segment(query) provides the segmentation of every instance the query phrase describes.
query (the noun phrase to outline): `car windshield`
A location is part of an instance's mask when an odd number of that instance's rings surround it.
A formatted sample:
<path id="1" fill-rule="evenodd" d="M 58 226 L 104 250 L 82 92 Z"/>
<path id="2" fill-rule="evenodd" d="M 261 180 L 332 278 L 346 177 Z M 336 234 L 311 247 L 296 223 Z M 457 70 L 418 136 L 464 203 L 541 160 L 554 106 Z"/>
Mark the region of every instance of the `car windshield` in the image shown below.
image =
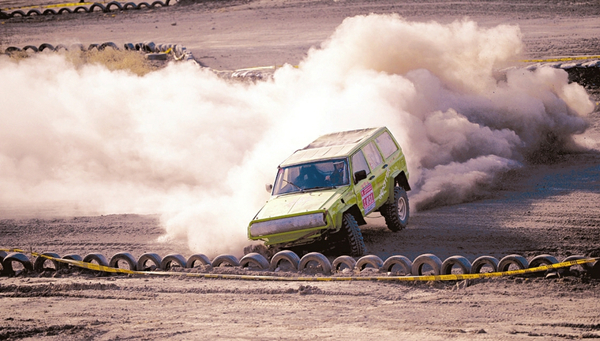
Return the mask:
<path id="1" fill-rule="evenodd" d="M 307 190 L 344 186 L 349 184 L 348 175 L 348 168 L 346 159 L 337 159 L 296 165 L 279 169 L 277 177 L 274 186 L 273 195 L 278 195 L 287 193 L 300 192 Z"/>

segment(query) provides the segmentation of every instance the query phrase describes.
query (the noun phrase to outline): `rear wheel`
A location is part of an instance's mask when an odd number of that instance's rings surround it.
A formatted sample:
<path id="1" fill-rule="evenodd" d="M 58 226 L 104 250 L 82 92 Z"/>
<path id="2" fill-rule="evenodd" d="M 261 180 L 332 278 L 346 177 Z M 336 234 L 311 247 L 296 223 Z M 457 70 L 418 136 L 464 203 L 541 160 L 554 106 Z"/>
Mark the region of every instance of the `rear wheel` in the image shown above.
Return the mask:
<path id="1" fill-rule="evenodd" d="M 399 231 L 407 226 L 409 218 L 409 203 L 406 191 L 402 188 L 397 185 L 394 189 L 394 201 L 383 205 L 380 210 L 381 214 L 385 218 L 386 224 L 391 231 L 395 232 Z"/>
<path id="2" fill-rule="evenodd" d="M 366 247 L 364 242 L 363 237 L 356 220 L 349 212 L 345 212 L 343 216 L 342 227 L 346 233 L 351 255 L 357 257 L 362 256 L 366 251 Z"/>

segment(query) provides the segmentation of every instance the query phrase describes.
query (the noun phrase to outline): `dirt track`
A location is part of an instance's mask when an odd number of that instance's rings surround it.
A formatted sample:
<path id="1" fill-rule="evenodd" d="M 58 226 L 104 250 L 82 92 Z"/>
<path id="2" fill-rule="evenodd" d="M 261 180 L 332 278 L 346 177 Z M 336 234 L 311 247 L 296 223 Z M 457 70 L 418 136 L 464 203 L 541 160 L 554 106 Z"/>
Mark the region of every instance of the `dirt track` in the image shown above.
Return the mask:
<path id="1" fill-rule="evenodd" d="M 0 279 L 0 339 L 241 339 L 358 339 L 499 340 L 531 339 L 600 338 L 600 281 L 585 278 L 539 279 L 508 278 L 456 283 L 425 283 L 413 284 L 362 282 L 340 283 L 293 283 L 160 278 L 94 277 L 90 275 L 66 274 L 56 277 L 21 277 Z M 475 5 L 437 2 L 396 4 L 361 2 L 277 2 L 256 1 L 221 7 L 212 2 L 128 13 L 67 15 L 59 18 L 8 19 L 0 26 L 0 47 L 76 40 L 84 43 L 153 41 L 183 43 L 205 65 L 220 69 L 299 62 L 308 50 L 328 37 L 344 17 L 358 14 L 398 12 L 412 20 L 449 22 L 467 15 L 486 26 L 512 22 L 521 25 L 528 57 L 595 54 L 600 50 L 598 5 L 552 2 L 539 5 L 517 2 L 487 2 Z M 431 251 L 443 259 L 458 253 L 472 260 L 481 255 L 501 256 L 516 253 L 529 257 L 546 253 L 561 259 L 574 253 L 600 257 L 600 153 L 591 152 L 561 156 L 557 163 L 528 167 L 508 173 L 494 185 L 495 195 L 466 203 L 419 212 L 412 217 L 409 228 L 396 234 L 389 232 L 380 218 L 372 218 L 363 232 L 369 252 L 383 258 L 396 253 L 412 258 Z M 0 219 L 11 215 L 18 218 L 0 220 L 0 247 L 17 247 L 63 254 L 100 252 L 108 256 L 125 250 L 138 257 L 144 252 L 192 254 L 185 244 L 162 244 L 155 240 L 164 233 L 156 216 L 120 215 L 85 217 L 33 218 L 31 212 L 2 207 Z M 595 111 L 587 137 L 598 141 L 600 113 Z"/>

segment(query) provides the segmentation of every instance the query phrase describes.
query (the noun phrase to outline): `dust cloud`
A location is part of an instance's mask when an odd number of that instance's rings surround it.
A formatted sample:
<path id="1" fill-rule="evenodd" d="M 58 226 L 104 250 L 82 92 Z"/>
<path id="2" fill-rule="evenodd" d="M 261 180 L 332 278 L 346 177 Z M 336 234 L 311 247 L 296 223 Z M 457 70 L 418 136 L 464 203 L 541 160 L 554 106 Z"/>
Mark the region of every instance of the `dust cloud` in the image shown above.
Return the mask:
<path id="1" fill-rule="evenodd" d="M 212 255 L 227 253 L 240 254 L 247 242 L 246 225 L 268 197 L 263 185 L 273 181 L 277 165 L 291 153 L 324 133 L 377 126 L 389 126 L 401 145 L 409 163 L 412 208 L 427 208 L 470 200 L 501 172 L 532 162 L 545 162 L 558 152 L 578 148 L 571 138 L 587 129 L 585 117 L 594 107 L 582 86 L 568 83 L 566 72 L 543 67 L 535 71 L 508 68 L 499 79 L 496 71 L 515 62 L 523 48 L 518 26 L 483 28 L 468 20 L 448 24 L 409 22 L 396 15 L 372 15 L 347 18 L 326 42 L 310 51 L 298 69 L 288 65 L 276 71 L 271 81 L 252 83 L 233 82 L 219 78 L 210 71 L 191 64 L 175 64 L 140 76 L 126 70 L 110 70 L 102 64 L 75 65 L 62 55 L 41 55 L 16 61 L 0 55 L 0 207 L 35 207 L 49 203 L 61 206 L 61 214 L 159 213 L 166 232 L 163 240 L 187 240 L 191 250 Z"/>

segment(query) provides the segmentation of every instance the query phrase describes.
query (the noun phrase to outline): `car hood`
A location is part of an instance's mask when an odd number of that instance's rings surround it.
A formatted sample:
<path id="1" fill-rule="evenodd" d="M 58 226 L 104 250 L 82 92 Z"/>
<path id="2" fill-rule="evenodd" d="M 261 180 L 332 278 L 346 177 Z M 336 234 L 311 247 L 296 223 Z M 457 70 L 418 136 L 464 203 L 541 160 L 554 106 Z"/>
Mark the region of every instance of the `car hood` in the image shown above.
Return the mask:
<path id="1" fill-rule="evenodd" d="M 333 189 L 327 190 L 281 195 L 276 197 L 272 197 L 263 207 L 254 220 L 273 218 L 283 216 L 299 214 L 318 210 L 327 209 L 344 193 L 347 188 L 346 186 Z"/>

